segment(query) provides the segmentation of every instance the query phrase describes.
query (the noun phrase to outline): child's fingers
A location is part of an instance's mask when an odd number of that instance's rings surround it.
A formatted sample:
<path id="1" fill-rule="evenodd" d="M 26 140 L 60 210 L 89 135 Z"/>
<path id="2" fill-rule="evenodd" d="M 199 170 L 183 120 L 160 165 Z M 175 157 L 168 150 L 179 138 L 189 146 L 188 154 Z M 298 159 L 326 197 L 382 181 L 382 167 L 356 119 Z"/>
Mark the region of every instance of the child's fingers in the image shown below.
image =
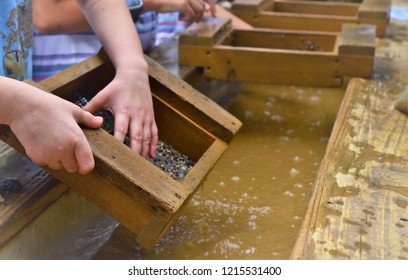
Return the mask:
<path id="1" fill-rule="evenodd" d="M 48 163 L 48 165 L 47 166 L 52 169 L 54 170 L 58 170 L 62 168 L 63 166 L 61 162 L 62 161 L 57 161 L 53 162 Z"/>
<path id="2" fill-rule="evenodd" d="M 208 5 L 211 12 L 211 15 L 214 17 L 216 17 L 216 5 L 215 0 L 207 0 Z"/>
<path id="3" fill-rule="evenodd" d="M 75 152 L 74 150 L 75 158 L 77 163 L 78 169 L 77 171 L 81 174 L 87 174 L 92 171 L 95 165 L 94 159 L 91 148 L 85 137 L 84 137 L 83 141 L 78 142 L 76 146 L 75 147 Z"/>
<path id="4" fill-rule="evenodd" d="M 143 128 L 143 138 L 141 147 L 141 151 L 140 153 L 142 157 L 147 157 L 149 151 L 151 139 L 150 125 L 145 123 L 144 127 Z"/>
<path id="5" fill-rule="evenodd" d="M 61 163 L 63 168 L 69 172 L 71 173 L 79 171 L 78 170 L 78 163 L 76 157 L 74 153 L 75 151 L 73 150 L 71 156 L 64 157 L 63 161 Z"/>
<path id="6" fill-rule="evenodd" d="M 91 112 L 84 111 L 81 109 L 82 111 L 79 117 L 77 118 L 77 122 L 89 128 L 98 128 L 102 125 L 103 121 L 103 118 L 100 116 L 95 116 L 90 113 Z"/>
<path id="7" fill-rule="evenodd" d="M 116 139 L 122 143 L 123 143 L 127 133 L 129 126 L 129 120 L 127 116 L 118 113 L 118 114 L 115 115 L 114 128 L 114 135 L 115 139 Z"/>
<path id="8" fill-rule="evenodd" d="M 157 147 L 158 141 L 158 130 L 155 122 L 153 122 L 151 126 L 151 138 L 149 150 L 149 156 L 152 158 L 154 158 L 156 154 Z"/>
<path id="9" fill-rule="evenodd" d="M 143 136 L 144 138 L 142 124 L 137 120 L 133 120 L 130 125 L 130 132 L 129 130 L 130 136 L 130 145 L 132 150 L 133 150 L 139 154 L 141 154 L 143 142 Z"/>

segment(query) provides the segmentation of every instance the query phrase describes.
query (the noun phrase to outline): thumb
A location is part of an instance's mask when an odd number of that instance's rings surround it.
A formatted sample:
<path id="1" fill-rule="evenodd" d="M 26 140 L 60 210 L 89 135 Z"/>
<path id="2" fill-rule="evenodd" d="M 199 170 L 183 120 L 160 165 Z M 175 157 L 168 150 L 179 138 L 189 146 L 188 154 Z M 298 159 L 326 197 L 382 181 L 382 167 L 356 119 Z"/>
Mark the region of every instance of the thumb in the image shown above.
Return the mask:
<path id="1" fill-rule="evenodd" d="M 102 125 L 103 121 L 103 118 L 100 116 L 95 116 L 90 113 L 91 112 L 83 111 L 80 117 L 77 121 L 78 123 L 90 128 L 98 128 Z"/>

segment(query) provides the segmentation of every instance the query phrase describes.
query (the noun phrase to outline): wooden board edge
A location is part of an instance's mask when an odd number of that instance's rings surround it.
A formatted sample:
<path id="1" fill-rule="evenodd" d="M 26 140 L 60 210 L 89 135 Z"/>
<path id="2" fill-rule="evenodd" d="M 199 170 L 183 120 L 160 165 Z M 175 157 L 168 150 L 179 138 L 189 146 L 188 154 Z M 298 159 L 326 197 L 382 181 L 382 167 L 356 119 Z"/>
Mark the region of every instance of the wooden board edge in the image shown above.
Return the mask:
<path id="1" fill-rule="evenodd" d="M 324 156 L 319 167 L 307 208 L 297 239 L 290 255 L 290 259 L 294 260 L 309 259 L 313 259 L 314 256 L 311 256 L 308 249 L 313 246 L 313 232 L 315 229 L 320 205 L 323 193 L 321 189 L 325 180 L 327 171 L 329 166 L 328 162 L 339 143 L 339 137 L 344 130 L 346 120 L 346 116 L 348 112 L 352 98 L 352 93 L 362 79 L 358 78 L 351 78 L 347 87 L 345 95 L 339 109 L 334 126 L 333 127 Z"/>
<path id="2" fill-rule="evenodd" d="M 7 245 L 7 243 L 11 240 L 17 235 L 28 225 L 33 221 L 40 215 L 51 205 L 55 202 L 66 193 L 69 189 L 69 187 L 61 183 L 58 183 L 54 180 L 53 180 L 36 193 L 23 205 L 19 208 L 7 222 L 0 227 L 0 249 Z"/>
<path id="3" fill-rule="evenodd" d="M 149 66 L 149 75 L 158 82 L 176 94 L 168 97 L 160 96 L 160 97 L 173 105 L 177 109 L 181 111 L 181 107 L 189 107 L 200 112 L 194 116 L 185 112 L 185 114 L 199 125 L 224 141 L 229 142 L 242 126 L 242 122 L 237 118 L 210 99 L 199 92 L 186 82 L 177 77 L 151 58 L 144 56 Z M 174 98 L 178 98 L 178 103 L 174 102 Z M 205 119 L 205 123 L 201 120 Z"/>

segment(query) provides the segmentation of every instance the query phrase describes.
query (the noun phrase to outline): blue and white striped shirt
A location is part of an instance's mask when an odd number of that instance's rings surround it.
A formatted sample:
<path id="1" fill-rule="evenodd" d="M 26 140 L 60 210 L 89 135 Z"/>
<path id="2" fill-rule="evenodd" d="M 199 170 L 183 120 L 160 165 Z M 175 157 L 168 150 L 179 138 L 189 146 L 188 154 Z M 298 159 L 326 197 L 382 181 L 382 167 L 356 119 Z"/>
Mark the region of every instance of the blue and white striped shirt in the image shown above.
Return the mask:
<path id="1" fill-rule="evenodd" d="M 34 29 L 33 54 L 33 80 L 37 82 L 42 80 L 59 72 L 70 66 L 79 62 L 95 54 L 100 50 L 101 46 L 100 42 L 92 31 L 70 34 L 46 35 L 42 34 Z M 138 20 L 135 24 L 144 51 L 148 50 L 154 46 L 156 33 L 157 19 L 157 12 L 149 11 L 140 15 Z M 128 0 L 128 5 L 133 1 Z"/>

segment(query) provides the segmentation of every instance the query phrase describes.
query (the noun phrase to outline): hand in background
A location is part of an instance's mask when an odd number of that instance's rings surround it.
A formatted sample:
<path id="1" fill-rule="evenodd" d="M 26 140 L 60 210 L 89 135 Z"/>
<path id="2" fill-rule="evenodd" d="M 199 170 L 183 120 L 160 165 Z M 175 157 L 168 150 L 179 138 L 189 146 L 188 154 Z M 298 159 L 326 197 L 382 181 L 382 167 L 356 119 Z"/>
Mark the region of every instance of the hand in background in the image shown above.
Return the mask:
<path id="1" fill-rule="evenodd" d="M 181 5 L 179 10 L 181 15 L 179 20 L 189 21 L 193 21 L 197 22 L 201 21 L 205 13 L 209 10 L 212 16 L 215 16 L 215 0 L 182 0 L 183 3 Z"/>
<path id="2" fill-rule="evenodd" d="M 144 10 L 153 10 L 160 13 L 180 12 L 180 19 L 186 21 L 192 21 L 199 22 L 203 17 L 205 13 L 209 10 L 212 16 L 215 16 L 216 14 L 215 0 L 174 0 L 170 1 L 166 0 L 144 0 Z"/>

